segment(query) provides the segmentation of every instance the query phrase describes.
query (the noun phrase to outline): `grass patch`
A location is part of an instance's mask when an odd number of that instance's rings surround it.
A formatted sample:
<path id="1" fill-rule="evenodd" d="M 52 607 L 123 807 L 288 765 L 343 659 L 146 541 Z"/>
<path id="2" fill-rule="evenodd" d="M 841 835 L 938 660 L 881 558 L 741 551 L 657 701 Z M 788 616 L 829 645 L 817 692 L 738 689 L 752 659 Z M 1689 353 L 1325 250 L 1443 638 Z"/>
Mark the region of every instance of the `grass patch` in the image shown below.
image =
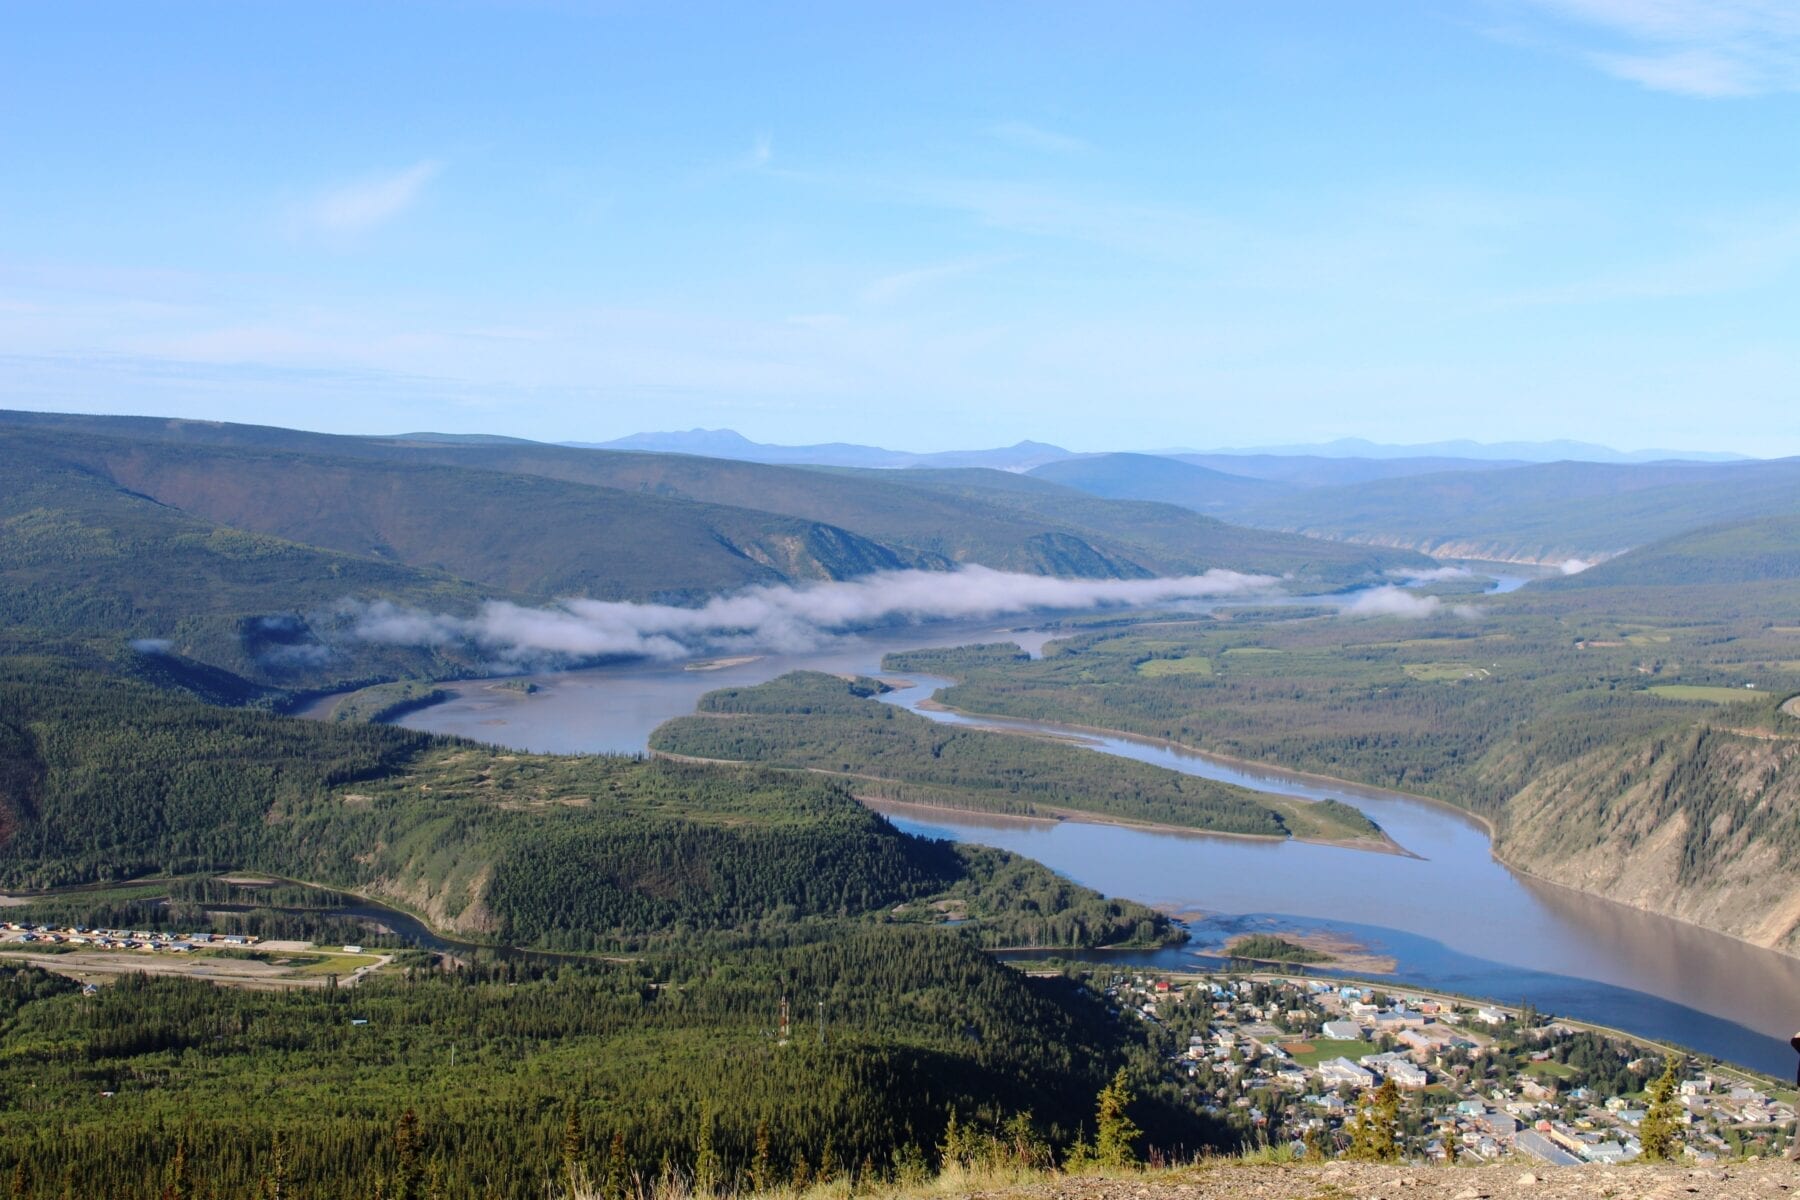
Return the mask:
<path id="1" fill-rule="evenodd" d="M 1177 676 L 1193 676 L 1210 677 L 1215 673 L 1210 657 L 1196 655 L 1172 659 L 1158 658 L 1137 664 L 1136 669 L 1138 674 L 1147 678 L 1159 678 Z"/>
<path id="2" fill-rule="evenodd" d="M 370 954 L 351 955 L 347 954 L 325 954 L 313 957 L 313 961 L 298 966 L 292 973 L 297 976 L 320 976 L 334 974 L 347 975 L 360 968 L 377 964 L 380 960 L 379 956 Z"/>
<path id="3" fill-rule="evenodd" d="M 1229 656 L 1276 655 L 1283 653 L 1280 649 L 1271 647 L 1251 646 L 1229 648 L 1223 651 L 1224 655 Z"/>
<path id="4" fill-rule="evenodd" d="M 1337 1057 L 1346 1057 L 1354 1061 L 1365 1055 L 1376 1053 L 1376 1047 L 1369 1042 L 1320 1038 L 1315 1038 L 1304 1044 L 1311 1048 L 1301 1051 L 1290 1051 L 1293 1060 L 1300 1065 L 1310 1068 Z"/>
<path id="5" fill-rule="evenodd" d="M 1767 693 L 1753 689 L 1718 686 L 1673 684 L 1653 686 L 1647 689 L 1651 693 L 1667 699 L 1692 702 L 1724 704 L 1757 700 L 1764 698 Z"/>
<path id="6" fill-rule="evenodd" d="M 1409 678 L 1420 681 L 1433 682 L 1457 682 L 1470 678 L 1484 678 L 1487 672 L 1467 662 L 1404 663 L 1403 669 Z"/>
<path id="7" fill-rule="evenodd" d="M 1326 840 L 1377 840 L 1383 836 L 1380 827 L 1354 806 L 1331 800 L 1312 802 L 1286 797 L 1270 796 L 1269 803 L 1279 814 L 1293 837 Z"/>
<path id="8" fill-rule="evenodd" d="M 1576 1073 L 1574 1069 L 1564 1064 L 1550 1061 L 1528 1063 L 1522 1070 L 1526 1074 L 1560 1080 L 1567 1080 L 1573 1078 Z"/>

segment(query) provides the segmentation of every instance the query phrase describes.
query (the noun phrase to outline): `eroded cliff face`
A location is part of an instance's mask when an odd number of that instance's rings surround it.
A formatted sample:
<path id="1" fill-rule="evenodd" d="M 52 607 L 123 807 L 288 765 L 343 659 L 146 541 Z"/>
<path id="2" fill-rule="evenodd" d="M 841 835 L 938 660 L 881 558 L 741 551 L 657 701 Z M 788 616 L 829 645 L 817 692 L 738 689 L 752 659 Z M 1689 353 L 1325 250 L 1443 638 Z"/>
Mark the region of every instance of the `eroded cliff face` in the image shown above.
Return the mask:
<path id="1" fill-rule="evenodd" d="M 1684 733 L 1599 749 L 1537 778 L 1510 801 L 1499 823 L 1495 852 L 1508 863 L 1538 877 L 1719 931 L 1771 949 L 1800 954 L 1800 736 L 1709 724 Z"/>

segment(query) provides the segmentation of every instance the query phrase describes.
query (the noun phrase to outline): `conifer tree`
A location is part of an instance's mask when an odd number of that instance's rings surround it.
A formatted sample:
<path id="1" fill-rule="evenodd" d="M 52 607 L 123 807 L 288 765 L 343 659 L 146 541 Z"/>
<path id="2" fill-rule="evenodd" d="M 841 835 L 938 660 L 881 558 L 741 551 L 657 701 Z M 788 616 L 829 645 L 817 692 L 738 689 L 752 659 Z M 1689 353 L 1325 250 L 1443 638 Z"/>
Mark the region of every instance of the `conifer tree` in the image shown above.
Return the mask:
<path id="1" fill-rule="evenodd" d="M 167 1183 L 162 1193 L 162 1200 L 191 1200 L 192 1195 L 185 1139 L 178 1140 L 175 1155 L 170 1165 Z"/>
<path id="2" fill-rule="evenodd" d="M 940 1149 L 941 1169 L 946 1171 L 966 1165 L 967 1146 L 964 1133 L 960 1125 L 956 1109 L 952 1107 L 949 1113 Z"/>
<path id="3" fill-rule="evenodd" d="M 1134 1097 L 1129 1088 L 1125 1070 L 1121 1067 L 1111 1082 L 1098 1095 L 1095 1159 L 1103 1166 L 1114 1167 L 1136 1166 L 1138 1162 L 1135 1144 L 1141 1133 L 1126 1111 Z"/>
<path id="4" fill-rule="evenodd" d="M 767 1119 L 760 1119 L 755 1127 L 753 1156 L 751 1166 L 751 1190 L 760 1194 L 773 1190 L 774 1184 L 770 1138 Z"/>
<path id="5" fill-rule="evenodd" d="M 1673 1054 L 1666 1058 L 1663 1074 L 1648 1089 L 1650 1103 L 1640 1124 L 1639 1135 L 1642 1157 L 1649 1161 L 1668 1161 L 1678 1154 L 1681 1146 L 1676 1116 L 1677 1108 L 1676 1097 L 1679 1086 L 1680 1059 Z"/>
<path id="6" fill-rule="evenodd" d="M 796 1146 L 790 1170 L 790 1185 L 795 1192 L 803 1192 L 810 1186 L 812 1179 L 810 1168 L 804 1151 Z"/>
<path id="7" fill-rule="evenodd" d="M 262 1193 L 265 1200 L 289 1200 L 286 1136 L 282 1130 L 276 1129 L 272 1136 L 269 1164 L 263 1176 Z"/>
<path id="8" fill-rule="evenodd" d="M 1398 1136 L 1399 1092 L 1392 1079 L 1385 1079 L 1378 1089 L 1363 1096 L 1351 1128 L 1351 1143 L 1346 1158 L 1359 1161 L 1380 1162 L 1396 1161 L 1399 1156 Z"/>
<path id="9" fill-rule="evenodd" d="M 628 1185 L 628 1169 L 624 1133 L 616 1129 L 612 1136 L 608 1157 L 603 1195 L 605 1200 L 626 1200 Z"/>
<path id="10" fill-rule="evenodd" d="M 718 1191 L 721 1180 L 720 1164 L 715 1143 L 715 1116 L 712 1100 L 708 1098 L 703 1100 L 700 1108 L 694 1142 L 694 1177 L 695 1191 L 702 1196 L 712 1196 Z"/>
<path id="11" fill-rule="evenodd" d="M 581 1190 L 584 1184 L 583 1158 L 586 1152 L 586 1141 L 576 1102 L 571 1098 L 566 1102 L 564 1129 L 562 1143 L 562 1160 L 565 1180 L 572 1195 Z"/>
<path id="12" fill-rule="evenodd" d="M 402 1114 L 397 1123 L 394 1136 L 396 1164 L 391 1200 L 420 1200 L 424 1177 L 421 1159 L 421 1141 L 418 1118 L 414 1110 L 409 1107 Z"/>
<path id="13" fill-rule="evenodd" d="M 837 1174 L 834 1139 L 833 1135 L 828 1132 L 821 1150 L 816 1176 L 818 1183 L 826 1185 L 835 1182 Z"/>

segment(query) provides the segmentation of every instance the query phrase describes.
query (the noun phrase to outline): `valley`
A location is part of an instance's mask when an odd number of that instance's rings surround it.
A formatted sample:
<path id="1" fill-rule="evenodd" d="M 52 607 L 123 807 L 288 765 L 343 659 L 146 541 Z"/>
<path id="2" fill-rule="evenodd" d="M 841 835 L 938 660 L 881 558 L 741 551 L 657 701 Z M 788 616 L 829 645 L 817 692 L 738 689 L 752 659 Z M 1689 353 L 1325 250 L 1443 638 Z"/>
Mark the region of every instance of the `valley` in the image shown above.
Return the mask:
<path id="1" fill-rule="evenodd" d="M 991 1131 L 1015 1120 L 1027 1091 L 1046 1145 L 1070 1147 L 1105 1072 L 1126 1065 L 1161 1147 L 1239 1147 L 1260 1127 L 1168 1068 L 1162 1030 L 1107 1014 L 1098 982 L 1121 970 L 1183 979 L 1224 967 L 1234 942 L 1349 946 L 1377 984 L 1513 1001 L 1766 1071 L 1785 1069 L 1786 998 L 1800 986 L 1788 763 L 1800 651 L 1792 636 L 1792 519 L 1778 514 L 1679 532 L 1576 573 L 1460 563 L 1221 522 L 1212 513 L 1356 485 L 1313 465 L 1203 497 L 1187 469 L 1123 464 L 1154 496 L 1096 494 L 1116 465 L 1066 457 L 1026 475 L 958 465 L 882 471 L 425 438 L 356 439 L 250 427 L 7 414 L 0 422 L 0 834 L 0 880 L 16 925 L 0 974 L 20 999 L 0 1045 L 50 1038 L 147 1111 L 199 1113 L 197 1130 L 228 1121 L 222 1092 L 187 1077 L 194 1019 L 316 1043 L 343 1022 L 380 1051 L 364 1067 L 327 1055 L 339 1107 L 317 1119 L 300 1088 L 252 1106 L 256 1137 L 280 1129 L 315 1164 L 347 1136 L 369 1157 L 389 1134 L 420 1025 L 465 1011 L 433 1078 L 479 1069 L 536 1118 L 504 1119 L 497 1101 L 427 1105 L 429 1122 L 486 1146 L 482 1179 L 520 1200 L 542 1181 L 519 1170 L 571 1091 L 626 1105 L 627 1162 L 681 1154 L 707 1111 L 697 1085 L 660 1089 L 574 1065 L 604 1052 L 663 1082 L 762 1050 L 796 988 L 825 1019 L 815 1053 L 758 1067 L 730 1093 L 806 1160 L 900 1152 L 956 1109 Z M 41 1161 L 94 1185 L 149 1178 L 165 1162 L 143 1124 L 108 1125 L 63 1074 L 50 1107 L 0 1120 Z M 768 1091 L 854 1077 L 919 1096 L 913 1107 L 866 1100 L 848 1132 Z M 278 1037 L 250 1031 L 208 1077 L 231 1089 L 276 1069 Z M 528 987 L 535 1031 L 523 1041 L 494 1004 L 508 987 Z M 91 929 L 184 930 L 149 949 L 94 945 Z M 110 1154 L 69 1156 L 48 1140 L 52 1112 Z M 272 947 L 178 949 L 180 939 L 228 932 Z M 59 1025 L 74 1003 L 99 1001 L 94 1032 Z M 531 1070 L 493 1075 L 496 1057 L 524 1044 Z M 801 959 L 857 965 L 852 979 L 800 970 Z M 877 977 L 908 1001 L 897 1011 L 867 989 Z M 713 1135 L 744 1155 L 755 1126 Z"/>

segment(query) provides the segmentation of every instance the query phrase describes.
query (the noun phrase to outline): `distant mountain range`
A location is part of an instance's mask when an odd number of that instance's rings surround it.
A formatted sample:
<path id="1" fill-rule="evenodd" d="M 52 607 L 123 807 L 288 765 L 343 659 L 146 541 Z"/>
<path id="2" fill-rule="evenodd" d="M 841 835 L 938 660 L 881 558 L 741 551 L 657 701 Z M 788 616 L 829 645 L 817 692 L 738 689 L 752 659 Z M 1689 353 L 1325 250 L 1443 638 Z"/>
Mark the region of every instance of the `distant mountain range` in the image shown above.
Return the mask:
<path id="1" fill-rule="evenodd" d="M 1279 458 L 1296 459 L 1382 462 L 1430 460 L 1429 470 L 1469 468 L 1488 463 L 1511 465 L 1565 461 L 1604 463 L 1641 463 L 1667 461 L 1726 462 L 1746 460 L 1748 456 L 1724 452 L 1651 449 L 1620 451 L 1603 445 L 1570 440 L 1482 443 L 1466 439 L 1413 445 L 1378 443 L 1356 437 L 1322 443 L 1208 450 L 1170 448 L 1148 451 L 1146 455 L 1180 459 L 1236 474 L 1265 477 L 1264 471 L 1217 461 Z M 1024 471 L 1071 459 L 1094 457 L 1030 439 L 995 449 L 917 453 L 842 442 L 802 445 L 757 443 L 730 429 L 693 430 L 640 433 L 610 441 L 562 443 L 577 448 L 683 454 L 777 464 L 836 466 L 894 469 L 979 467 Z M 1306 483 L 1349 482 L 1353 475 L 1371 479 L 1419 472 L 1405 467 L 1319 470 L 1330 479 L 1307 479 Z M 464 440 L 454 435 L 410 434 L 404 440 Z M 497 441 L 502 439 L 473 437 L 465 440 Z"/>
<path id="2" fill-rule="evenodd" d="M 1621 451 L 1600 444 L 1569 440 L 1487 443 L 1465 439 L 1419 444 L 1378 443 L 1359 438 L 1341 438 L 1331 442 L 1197 451 L 1189 449 L 1156 451 L 1164 455 L 1262 455 L 1376 459 L 1439 458 L 1525 462 L 1574 461 L 1604 463 L 1641 463 L 1667 461 L 1728 462 L 1745 460 L 1751 456 L 1727 452 L 1648 449 Z"/>
<path id="3" fill-rule="evenodd" d="M 874 468 L 958 468 L 981 467 L 1019 471 L 1072 457 L 1072 452 L 1053 445 L 1025 440 L 1008 447 L 985 450 L 914 453 L 846 443 L 787 446 L 754 442 L 729 429 L 683 431 L 636 434 L 603 443 L 563 443 L 576 448 L 683 454 L 763 463 Z"/>

